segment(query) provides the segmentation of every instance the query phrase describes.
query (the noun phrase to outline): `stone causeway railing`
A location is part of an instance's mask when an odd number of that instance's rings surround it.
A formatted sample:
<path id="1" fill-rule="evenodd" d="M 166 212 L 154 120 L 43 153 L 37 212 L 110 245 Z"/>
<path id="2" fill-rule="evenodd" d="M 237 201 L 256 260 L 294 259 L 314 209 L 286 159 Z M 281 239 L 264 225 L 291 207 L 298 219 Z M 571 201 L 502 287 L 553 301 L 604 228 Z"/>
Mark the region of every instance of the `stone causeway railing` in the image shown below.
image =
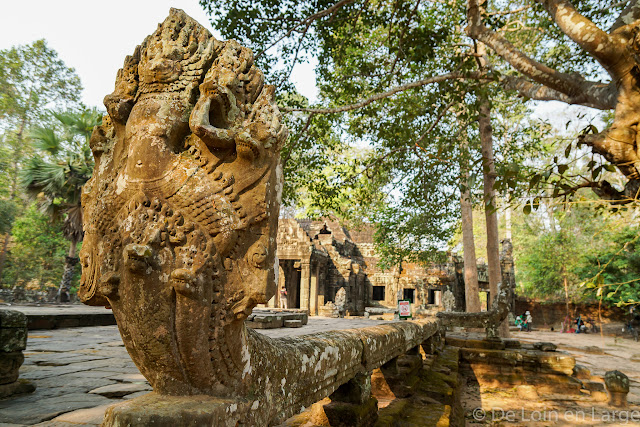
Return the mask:
<path id="1" fill-rule="evenodd" d="M 350 330 L 345 330 L 288 338 L 272 339 L 248 329 L 244 331 L 253 348 L 260 351 L 260 359 L 247 354 L 245 371 L 261 373 L 254 391 L 234 398 L 222 398 L 204 395 L 188 396 L 170 396 L 153 393 L 108 408 L 103 425 L 117 426 L 142 424 L 179 426 L 184 425 L 276 425 L 326 397 L 331 397 L 332 403 L 323 409 L 330 420 L 332 408 L 343 417 L 346 411 L 356 418 L 364 411 L 370 418 L 372 406 L 377 411 L 375 400 L 371 396 L 371 373 L 380 367 L 393 365 L 398 357 L 408 354 L 432 354 L 435 346 L 442 341 L 440 322 L 421 320 L 400 322 Z M 356 425 L 367 425 L 372 420 L 358 420 Z"/>

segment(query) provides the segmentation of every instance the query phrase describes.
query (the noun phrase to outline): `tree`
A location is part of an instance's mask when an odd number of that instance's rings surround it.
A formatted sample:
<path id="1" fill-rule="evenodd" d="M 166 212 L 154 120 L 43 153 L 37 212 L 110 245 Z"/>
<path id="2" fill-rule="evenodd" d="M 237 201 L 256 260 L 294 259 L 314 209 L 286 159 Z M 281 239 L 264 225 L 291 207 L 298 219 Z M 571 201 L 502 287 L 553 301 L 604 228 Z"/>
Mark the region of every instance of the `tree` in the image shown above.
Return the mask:
<path id="1" fill-rule="evenodd" d="M 640 0 L 621 1 L 616 3 L 600 0 L 572 2 L 567 0 L 508 1 L 505 8 L 513 7 L 512 11 L 502 10 L 504 14 L 522 14 L 524 28 L 543 30 L 537 43 L 526 45 L 523 37 L 508 36 L 497 12 L 489 9 L 487 0 L 467 0 L 467 34 L 474 39 L 485 44 L 517 73 L 501 77 L 504 88 L 517 90 L 523 97 L 539 100 L 553 100 L 605 110 L 616 109 L 612 125 L 606 130 L 583 135 L 581 141 L 617 168 L 628 179 L 623 188 L 616 189 L 606 180 L 587 179 L 574 189 L 590 187 L 600 196 L 618 203 L 629 202 L 640 198 L 640 160 L 637 153 L 637 134 L 636 125 L 640 120 L 638 109 L 637 54 L 640 48 L 640 40 L 636 36 L 640 21 Z M 591 76 L 602 80 L 606 72 L 609 82 L 588 80 Z M 578 59 L 567 61 L 573 54 Z M 549 17 L 555 25 L 550 25 Z"/>
<path id="2" fill-rule="evenodd" d="M 58 57 L 57 52 L 49 47 L 45 40 L 38 40 L 29 45 L 17 46 L 0 51 L 0 153 L 2 172 L 2 198 L 19 210 L 24 208 L 24 202 L 19 196 L 18 175 L 25 159 L 31 155 L 31 144 L 27 143 L 27 132 L 31 125 L 44 123 L 49 120 L 48 109 L 60 110 L 78 106 L 82 88 L 80 81 L 73 68 L 69 68 Z M 0 277 L 2 273 L 11 235 L 9 226 L 6 230 L 0 252 Z"/>
<path id="3" fill-rule="evenodd" d="M 23 286 L 31 284 L 36 285 L 41 289 L 47 287 L 54 286 L 63 274 L 63 265 L 58 261 L 63 258 L 68 249 L 68 245 L 63 236 L 61 223 L 51 223 L 47 215 L 41 213 L 33 203 L 26 208 L 22 214 L 17 217 L 13 223 L 12 236 L 12 244 L 7 259 L 7 264 L 2 277 L 3 283 L 13 286 Z"/>
<path id="4" fill-rule="evenodd" d="M 485 203 L 489 233 L 491 286 L 495 297 L 500 278 L 495 204 L 493 200 L 497 175 L 492 152 L 490 99 L 484 97 L 491 93 L 486 84 L 500 81 L 499 74 L 493 71 L 489 55 L 472 44 L 461 30 L 460 18 L 466 12 L 462 1 L 422 3 L 418 1 L 368 2 L 351 0 L 274 4 L 270 2 L 229 2 L 202 0 L 201 4 L 217 19 L 212 23 L 227 36 L 240 39 L 254 48 L 260 63 L 284 89 L 291 87 L 284 84 L 297 60 L 308 53 L 317 57 L 321 105 L 313 107 L 281 103 L 282 109 L 295 113 L 307 112 L 311 121 L 316 114 L 343 114 L 341 125 L 346 133 L 374 146 L 368 168 L 387 179 L 387 194 L 397 196 L 371 215 L 378 227 L 376 238 L 379 249 L 391 257 L 401 258 L 418 252 L 432 257 L 452 233 L 461 197 L 453 189 L 459 185 L 457 121 L 475 128 L 474 145 L 482 139 Z M 459 105 L 469 106 L 465 114 L 456 116 L 454 112 Z M 280 62 L 284 67 L 273 72 Z M 512 182 L 502 187 L 515 187 Z"/>
<path id="5" fill-rule="evenodd" d="M 288 76 L 295 64 L 309 52 L 315 52 L 320 61 L 318 72 L 321 87 L 336 107 L 305 109 L 317 113 L 346 111 L 366 107 L 377 100 L 425 85 L 463 79 L 489 78 L 497 82 L 504 91 L 517 93 L 525 99 L 553 100 L 605 110 L 615 110 L 612 126 L 599 133 L 593 128 L 579 140 L 602 156 L 627 179 L 623 187 L 616 186 L 596 175 L 564 191 L 589 187 L 602 197 L 617 203 L 635 200 L 640 192 L 635 124 L 639 122 L 637 105 L 640 101 L 635 73 L 637 55 L 640 44 L 635 35 L 640 21 L 640 0 L 580 0 L 521 0 L 499 1 L 477 0 L 424 3 L 407 1 L 369 2 L 352 0 L 284 3 L 239 1 L 201 0 L 201 4 L 215 17 L 214 25 L 220 30 L 254 46 L 260 60 L 272 71 L 280 61 L 283 67 L 278 76 Z M 470 42 L 459 33 L 463 26 L 468 37 L 487 46 L 490 51 L 490 70 L 485 74 L 471 73 L 459 58 L 474 54 L 465 48 Z M 423 58 L 437 61 L 438 66 L 424 73 Z M 451 43 L 454 34 L 459 34 L 458 43 Z M 351 58 L 338 64 L 339 56 Z"/>
<path id="6" fill-rule="evenodd" d="M 32 157 L 21 172 L 21 182 L 32 198 L 36 200 L 42 211 L 47 213 L 53 221 L 61 221 L 63 225 L 63 235 L 70 243 L 68 254 L 65 259 L 65 267 L 58 293 L 70 289 L 75 266 L 78 262 L 77 247 L 83 236 L 81 203 L 82 186 L 90 179 L 94 164 L 93 158 L 89 145 L 89 140 L 94 126 L 100 124 L 101 114 L 96 110 L 80 112 L 52 113 L 62 126 L 61 132 L 49 127 L 37 127 L 30 133 L 39 155 Z"/>

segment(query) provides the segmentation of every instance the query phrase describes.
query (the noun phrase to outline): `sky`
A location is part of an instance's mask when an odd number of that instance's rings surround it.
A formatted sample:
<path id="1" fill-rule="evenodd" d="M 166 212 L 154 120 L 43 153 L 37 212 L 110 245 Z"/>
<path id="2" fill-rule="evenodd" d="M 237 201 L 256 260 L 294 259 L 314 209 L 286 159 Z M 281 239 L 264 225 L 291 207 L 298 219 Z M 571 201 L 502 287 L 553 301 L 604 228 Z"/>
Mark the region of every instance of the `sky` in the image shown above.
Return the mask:
<path id="1" fill-rule="evenodd" d="M 50 48 L 55 49 L 66 65 L 75 69 L 82 82 L 84 89 L 81 100 L 88 106 L 103 107 L 102 101 L 105 96 L 113 91 L 117 70 L 121 68 L 126 56 L 132 54 L 134 50 L 167 16 L 171 7 L 180 8 L 210 31 L 216 38 L 221 39 L 220 34 L 212 29 L 207 16 L 196 0 L 109 0 L 102 2 L 91 0 L 4 0 L 1 5 L 3 18 L 0 27 L 0 49 L 6 49 L 16 45 L 27 44 L 42 38 L 46 39 Z M 292 78 L 301 93 L 314 98 L 316 93 L 314 68 L 307 63 L 295 68 Z"/>

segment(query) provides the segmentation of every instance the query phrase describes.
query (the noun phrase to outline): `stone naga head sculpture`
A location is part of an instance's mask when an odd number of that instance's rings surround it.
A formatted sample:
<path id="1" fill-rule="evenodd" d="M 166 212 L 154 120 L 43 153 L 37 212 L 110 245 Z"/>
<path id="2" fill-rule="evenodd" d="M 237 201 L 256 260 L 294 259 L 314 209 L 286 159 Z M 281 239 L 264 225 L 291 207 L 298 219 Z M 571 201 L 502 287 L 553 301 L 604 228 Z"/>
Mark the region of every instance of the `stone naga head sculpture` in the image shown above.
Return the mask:
<path id="1" fill-rule="evenodd" d="M 253 52 L 234 41 L 220 42 L 181 10 L 172 9 L 168 18 L 125 61 L 124 67 L 119 71 L 114 92 L 104 99 L 108 114 L 92 135 L 91 146 L 95 159 L 94 175 L 84 188 L 83 209 L 85 236 L 80 256 L 83 269 L 79 295 L 86 304 L 112 307 L 130 356 L 159 393 L 167 394 L 228 394 L 243 373 L 237 357 L 227 357 L 240 352 L 238 339 L 244 320 L 256 304 L 266 302 L 275 292 L 275 246 L 281 182 L 279 151 L 288 134 L 274 100 L 274 87 L 264 85 L 262 73 L 253 65 Z"/>

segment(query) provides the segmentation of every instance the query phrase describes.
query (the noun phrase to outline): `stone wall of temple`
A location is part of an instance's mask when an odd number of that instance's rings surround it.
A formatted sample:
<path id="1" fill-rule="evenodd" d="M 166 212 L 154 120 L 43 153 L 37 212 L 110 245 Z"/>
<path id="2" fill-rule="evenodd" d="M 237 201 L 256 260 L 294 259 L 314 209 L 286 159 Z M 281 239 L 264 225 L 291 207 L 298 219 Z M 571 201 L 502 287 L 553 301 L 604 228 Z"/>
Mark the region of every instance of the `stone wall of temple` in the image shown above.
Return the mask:
<path id="1" fill-rule="evenodd" d="M 384 270 L 380 268 L 373 241 L 373 227 L 364 227 L 357 231 L 345 229 L 337 221 L 327 220 L 317 221 L 289 219 L 280 219 L 278 231 L 278 247 L 279 271 L 278 292 L 267 305 L 271 307 L 308 309 L 311 315 L 337 313 L 361 315 L 366 307 L 396 308 L 398 299 L 410 299 L 413 308 L 441 310 L 442 296 L 447 286 L 453 291 L 458 285 L 453 264 L 433 265 L 430 269 L 414 263 L 403 263 L 401 267 Z M 346 299 L 344 307 L 340 306 L 341 302 L 336 300 L 336 295 L 342 287 L 345 291 Z"/>

